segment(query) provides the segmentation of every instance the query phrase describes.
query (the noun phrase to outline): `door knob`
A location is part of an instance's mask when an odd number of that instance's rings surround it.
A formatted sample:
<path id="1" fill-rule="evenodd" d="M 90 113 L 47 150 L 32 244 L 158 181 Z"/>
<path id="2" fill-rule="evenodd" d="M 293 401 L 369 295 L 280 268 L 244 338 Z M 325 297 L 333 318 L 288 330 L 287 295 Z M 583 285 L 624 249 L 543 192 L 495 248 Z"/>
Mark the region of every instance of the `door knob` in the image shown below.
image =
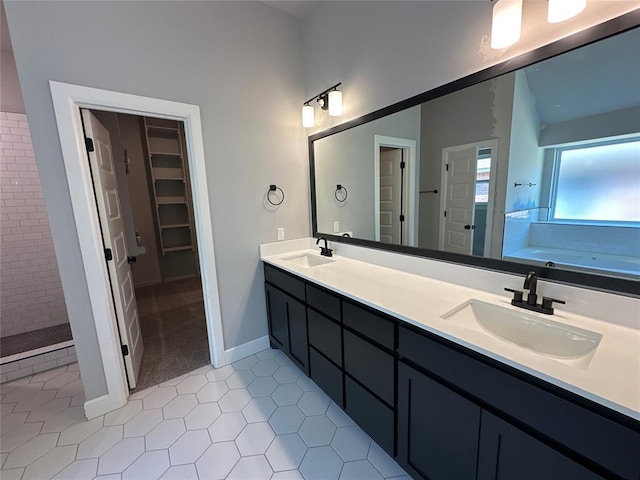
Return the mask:
<path id="1" fill-rule="evenodd" d="M 129 264 L 134 263 L 136 262 L 137 258 L 134 256 L 129 256 L 128 258 L 127 256 L 127 261 Z"/>
<path id="2" fill-rule="evenodd" d="M 466 225 L 465 224 L 464 229 L 469 230 L 475 229 L 475 225 Z"/>

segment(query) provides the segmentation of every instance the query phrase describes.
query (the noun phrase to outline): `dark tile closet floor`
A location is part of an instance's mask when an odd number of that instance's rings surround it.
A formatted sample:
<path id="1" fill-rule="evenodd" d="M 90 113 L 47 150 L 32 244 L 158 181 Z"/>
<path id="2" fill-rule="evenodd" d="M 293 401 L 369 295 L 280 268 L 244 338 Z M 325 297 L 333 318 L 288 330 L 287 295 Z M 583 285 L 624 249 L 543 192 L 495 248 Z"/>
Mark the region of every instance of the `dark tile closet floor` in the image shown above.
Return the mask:
<path id="1" fill-rule="evenodd" d="M 200 277 L 170 282 L 136 289 L 136 298 L 144 348 L 144 353 L 136 391 L 161 383 L 211 363 L 210 359 L 202 290 Z"/>

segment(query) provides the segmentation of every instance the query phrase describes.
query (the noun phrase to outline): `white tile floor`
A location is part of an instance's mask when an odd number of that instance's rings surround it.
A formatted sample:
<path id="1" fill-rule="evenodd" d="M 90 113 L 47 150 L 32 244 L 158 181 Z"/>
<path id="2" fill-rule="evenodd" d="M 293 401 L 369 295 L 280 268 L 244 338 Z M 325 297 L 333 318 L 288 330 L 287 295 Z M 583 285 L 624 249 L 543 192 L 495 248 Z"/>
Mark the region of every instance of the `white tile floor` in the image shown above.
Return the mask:
<path id="1" fill-rule="evenodd" d="M 87 422 L 83 417 L 84 396 L 77 363 L 4 384 L 0 388 L 1 480 L 87 479 L 120 480 L 174 479 L 178 480 L 201 479 L 283 480 L 288 479 L 409 479 L 406 473 L 309 379 L 278 350 L 267 350 L 220 369 L 206 367 L 132 395 L 127 406 Z"/>

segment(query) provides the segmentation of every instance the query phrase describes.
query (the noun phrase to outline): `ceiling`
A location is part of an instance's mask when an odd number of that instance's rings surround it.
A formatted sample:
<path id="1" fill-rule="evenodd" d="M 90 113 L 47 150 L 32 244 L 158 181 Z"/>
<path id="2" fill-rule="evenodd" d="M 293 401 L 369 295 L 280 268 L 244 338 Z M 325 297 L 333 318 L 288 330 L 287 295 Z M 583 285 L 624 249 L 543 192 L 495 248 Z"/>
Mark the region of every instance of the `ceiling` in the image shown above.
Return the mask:
<path id="1" fill-rule="evenodd" d="M 545 125 L 627 108 L 640 105 L 640 28 L 630 31 L 530 66 L 525 68 L 526 77 L 532 94 L 535 98 L 536 108 L 541 123 Z"/>
<path id="2" fill-rule="evenodd" d="M 272 1 L 262 1 L 266 4 L 287 13 L 302 19 L 309 13 L 318 2 L 318 0 L 276 0 Z"/>

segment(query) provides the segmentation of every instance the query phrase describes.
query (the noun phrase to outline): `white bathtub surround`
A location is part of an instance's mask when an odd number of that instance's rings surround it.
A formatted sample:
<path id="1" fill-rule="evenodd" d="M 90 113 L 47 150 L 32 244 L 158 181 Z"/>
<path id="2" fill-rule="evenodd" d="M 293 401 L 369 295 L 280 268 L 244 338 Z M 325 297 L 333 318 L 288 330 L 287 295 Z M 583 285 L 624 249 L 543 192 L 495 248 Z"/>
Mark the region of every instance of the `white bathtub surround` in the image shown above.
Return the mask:
<path id="1" fill-rule="evenodd" d="M 22 114 L 0 112 L 0 200 L 3 206 L 0 215 L 2 226 L 2 251 L 0 257 L 0 268 L 2 272 L 0 279 L 2 307 L 0 317 L 0 324 L 3 337 L 65 323 L 68 319 L 54 248 L 26 116 Z"/>
<path id="2" fill-rule="evenodd" d="M 523 277 L 409 256 L 335 243 L 334 262 L 314 268 L 302 268 L 284 259 L 300 252 L 320 256 L 314 238 L 289 242 L 290 250 L 285 252 L 283 243 L 261 246 L 262 260 L 369 306 L 474 350 L 632 417 L 640 420 L 640 301 L 633 298 L 540 281 L 538 285 L 539 294 L 567 300 L 567 305 L 559 305 L 554 316 L 545 318 L 602 334 L 602 339 L 591 359 L 581 365 L 574 365 L 527 350 L 491 335 L 440 317 L 471 299 L 478 299 L 519 312 L 525 311 L 510 305 L 510 294 L 503 292 L 503 287 L 522 288 Z"/>
<path id="3" fill-rule="evenodd" d="M 0 359 L 0 383 L 3 383 L 31 375 L 51 369 L 77 362 L 77 358 L 73 341 L 70 341 L 44 347 L 27 352 L 21 353 Z"/>

